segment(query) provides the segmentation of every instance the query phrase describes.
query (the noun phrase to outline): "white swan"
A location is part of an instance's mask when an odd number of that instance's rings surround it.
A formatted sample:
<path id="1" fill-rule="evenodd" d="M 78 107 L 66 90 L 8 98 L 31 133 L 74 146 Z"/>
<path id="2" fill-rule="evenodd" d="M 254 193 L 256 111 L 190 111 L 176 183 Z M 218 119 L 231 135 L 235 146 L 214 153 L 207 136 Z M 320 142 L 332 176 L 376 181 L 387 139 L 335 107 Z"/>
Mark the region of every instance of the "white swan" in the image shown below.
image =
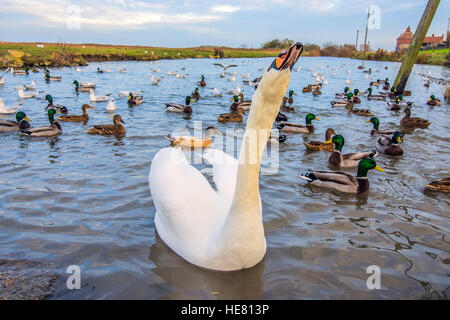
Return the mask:
<path id="1" fill-rule="evenodd" d="M 266 70 L 254 95 L 238 161 L 218 150 L 210 149 L 204 156 L 207 161 L 213 165 L 213 178 L 218 190 L 213 189 L 201 172 L 189 164 L 180 148 L 169 147 L 160 150 L 152 161 L 149 176 L 149 186 L 156 209 L 155 226 L 160 237 L 171 249 L 190 263 L 204 268 L 225 271 L 238 270 L 255 266 L 265 256 L 266 246 L 262 217 L 262 210 L 259 192 L 259 172 L 262 154 L 283 97 L 288 87 L 292 68 L 304 48 L 299 42 L 281 53 Z"/>
<path id="2" fill-rule="evenodd" d="M 107 111 L 114 111 L 116 110 L 116 106 L 114 100 L 114 99 L 115 98 L 111 97 L 109 102 L 106 108 Z"/>
<path id="3" fill-rule="evenodd" d="M 0 114 L 11 114 L 16 113 L 16 112 L 20 107 L 21 109 L 21 104 L 11 107 L 13 106 L 6 106 L 1 98 L 0 99 Z"/>

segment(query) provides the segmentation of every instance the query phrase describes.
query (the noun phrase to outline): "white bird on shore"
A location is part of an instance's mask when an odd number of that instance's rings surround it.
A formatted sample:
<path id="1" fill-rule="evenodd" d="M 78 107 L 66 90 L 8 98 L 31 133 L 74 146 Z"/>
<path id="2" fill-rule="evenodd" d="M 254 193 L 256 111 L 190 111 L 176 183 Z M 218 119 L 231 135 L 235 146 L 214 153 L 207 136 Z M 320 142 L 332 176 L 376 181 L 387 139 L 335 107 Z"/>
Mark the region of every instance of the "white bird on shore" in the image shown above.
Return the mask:
<path id="1" fill-rule="evenodd" d="M 0 99 L 0 114 L 11 114 L 16 113 L 16 112 L 20 107 L 21 109 L 21 104 L 20 104 L 16 106 L 6 106 L 1 98 Z"/>
<path id="2" fill-rule="evenodd" d="M 36 90 L 36 81 L 34 80 L 33 79 L 30 85 L 24 85 L 25 90 Z"/>
<path id="3" fill-rule="evenodd" d="M 35 91 L 24 93 L 22 87 L 17 87 L 19 98 L 23 99 L 30 98 L 36 98 L 39 94 L 39 92 Z"/>
<path id="4" fill-rule="evenodd" d="M 112 97 L 110 97 L 110 100 L 107 106 L 106 105 L 106 110 L 109 111 L 114 111 L 116 110 L 116 106 L 114 100 L 114 98 Z"/>
<path id="5" fill-rule="evenodd" d="M 96 96 L 93 89 L 91 89 L 90 92 L 90 101 L 93 102 L 103 102 L 107 101 L 107 97 L 112 94 L 108 93 L 108 94 L 101 96 Z"/>

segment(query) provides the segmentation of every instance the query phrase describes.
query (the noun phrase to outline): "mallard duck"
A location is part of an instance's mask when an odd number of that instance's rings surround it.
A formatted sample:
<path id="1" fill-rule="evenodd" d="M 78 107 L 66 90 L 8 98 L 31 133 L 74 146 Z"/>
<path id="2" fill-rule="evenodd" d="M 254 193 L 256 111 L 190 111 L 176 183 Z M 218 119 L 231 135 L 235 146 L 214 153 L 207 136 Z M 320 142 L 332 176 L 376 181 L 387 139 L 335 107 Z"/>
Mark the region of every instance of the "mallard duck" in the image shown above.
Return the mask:
<path id="1" fill-rule="evenodd" d="M 286 107 L 286 102 L 287 104 L 289 98 L 285 97 L 284 96 L 282 102 L 280 106 L 280 110 L 286 112 L 294 113 L 296 112 L 294 108 L 295 107 L 287 106 Z"/>
<path id="2" fill-rule="evenodd" d="M 373 95 L 372 92 L 372 88 L 369 87 L 367 90 L 368 92 L 367 99 L 370 100 L 385 101 L 386 97 L 385 95 Z"/>
<path id="3" fill-rule="evenodd" d="M 201 95 L 199 93 L 199 89 L 197 88 L 196 87 L 194 91 L 191 95 L 191 98 L 196 100 L 197 102 L 201 97 Z"/>
<path id="4" fill-rule="evenodd" d="M 390 90 L 390 83 L 389 82 L 385 82 L 384 87 L 383 85 L 383 90 Z"/>
<path id="5" fill-rule="evenodd" d="M 450 193 L 450 177 L 448 177 L 446 178 L 434 181 L 425 185 L 425 189 L 432 191 L 444 192 L 445 193 Z"/>
<path id="6" fill-rule="evenodd" d="M 369 189 L 369 182 L 367 176 L 368 170 L 373 169 L 383 172 L 384 170 L 378 166 L 374 160 L 369 158 L 364 158 L 359 161 L 358 164 L 357 176 L 355 177 L 343 172 L 312 171 L 312 172 L 300 175 L 300 177 L 310 182 L 314 186 L 332 189 L 345 193 L 358 194 L 365 192 Z"/>
<path id="7" fill-rule="evenodd" d="M 177 146 L 195 148 L 205 148 L 210 146 L 212 142 L 211 137 L 214 135 L 222 135 L 222 133 L 213 126 L 209 126 L 205 131 L 204 138 L 202 139 L 196 137 L 190 136 L 173 136 L 170 134 L 165 137 L 170 141 L 172 146 Z"/>
<path id="8" fill-rule="evenodd" d="M 132 92 L 130 92 L 128 98 L 128 104 L 131 105 L 138 105 L 143 103 L 143 96 L 134 96 Z"/>
<path id="9" fill-rule="evenodd" d="M 373 124 L 373 128 L 371 131 L 371 136 L 383 135 L 388 136 L 392 136 L 392 133 L 393 135 L 395 131 L 393 130 L 379 130 L 380 121 L 379 120 L 377 117 L 373 117 L 366 121 L 367 123 L 371 123 Z"/>
<path id="10" fill-rule="evenodd" d="M 120 91 L 118 94 L 119 97 L 129 97 L 130 92 L 131 92 L 131 93 L 134 97 L 139 96 L 141 96 L 144 91 L 142 90 L 134 92 L 133 91 Z"/>
<path id="11" fill-rule="evenodd" d="M 109 111 L 114 111 L 116 110 L 116 106 L 114 100 L 114 98 L 112 97 L 110 97 L 110 100 L 107 106 L 106 105 L 106 110 Z"/>
<path id="12" fill-rule="evenodd" d="M 95 109 L 87 104 L 83 104 L 82 107 L 82 115 L 67 115 L 58 117 L 57 119 L 66 122 L 87 122 L 89 119 L 88 112 L 87 114 L 87 109 Z"/>
<path id="13" fill-rule="evenodd" d="M 292 105 L 294 101 L 293 99 L 293 95 L 297 95 L 296 94 L 293 90 L 290 90 L 288 93 L 288 102 L 291 106 Z"/>
<path id="14" fill-rule="evenodd" d="M 203 75 L 201 76 L 201 80 L 198 82 L 196 83 L 201 87 L 205 87 L 206 85 L 205 79 Z"/>
<path id="15" fill-rule="evenodd" d="M 409 107 L 408 107 L 404 109 L 405 116 L 401 119 L 400 124 L 402 127 L 417 128 L 426 128 L 432 123 L 429 121 L 421 118 L 415 117 L 410 117 L 411 113 L 411 111 Z"/>
<path id="16" fill-rule="evenodd" d="M 80 83 L 76 80 L 74 80 L 72 84 L 73 85 L 75 85 L 75 91 L 78 92 L 90 92 L 91 89 L 95 89 L 96 86 L 95 83 L 88 83 L 82 82 Z"/>
<path id="17" fill-rule="evenodd" d="M 352 99 L 353 93 L 351 92 L 350 91 L 347 95 L 347 99 L 345 100 L 339 100 L 331 101 L 331 105 L 334 107 L 348 107 L 351 105 L 353 105 Z"/>
<path id="18" fill-rule="evenodd" d="M 302 91 L 304 93 L 308 92 L 312 92 L 312 88 L 311 84 L 308 84 L 308 86 L 303 88 Z"/>
<path id="19" fill-rule="evenodd" d="M 231 100 L 232 101 L 234 102 L 230 105 L 230 111 L 237 111 L 239 104 L 239 98 L 236 94 Z"/>
<path id="20" fill-rule="evenodd" d="M 380 84 L 379 80 L 380 82 L 379 78 L 376 82 L 370 82 L 370 86 L 374 86 L 378 87 Z"/>
<path id="21" fill-rule="evenodd" d="M 322 84 L 320 83 L 316 83 L 314 84 L 310 84 L 310 85 L 312 89 L 312 90 L 316 90 L 317 88 L 321 89 L 322 88 Z"/>
<path id="22" fill-rule="evenodd" d="M 312 124 L 312 120 L 316 120 L 319 121 L 319 120 L 314 114 L 310 113 L 308 113 L 305 118 L 306 125 L 303 125 L 285 122 L 281 122 L 281 123 L 276 125 L 276 126 L 279 130 L 283 132 L 300 133 L 313 133 L 315 129 L 313 125 Z"/>
<path id="23" fill-rule="evenodd" d="M 16 120 L 18 121 L 0 120 L 0 132 L 5 132 L 16 131 L 30 128 L 30 125 L 28 121 L 31 121 L 24 112 L 20 111 L 16 113 Z"/>
<path id="24" fill-rule="evenodd" d="M 249 100 L 245 100 L 244 102 L 244 95 L 241 91 L 237 96 L 239 97 L 239 103 L 238 107 L 243 109 L 246 110 L 250 110 L 251 106 L 251 101 Z"/>
<path id="25" fill-rule="evenodd" d="M 94 90 L 91 88 L 89 92 L 90 92 L 90 101 L 93 102 L 103 102 L 107 101 L 108 97 L 110 94 L 110 93 L 101 96 L 97 96 L 94 94 Z"/>
<path id="26" fill-rule="evenodd" d="M 344 89 L 344 93 L 335 93 L 335 98 L 338 99 L 343 99 L 347 98 L 348 92 L 349 94 L 350 89 L 349 87 L 345 87 Z"/>
<path id="27" fill-rule="evenodd" d="M 47 73 L 44 77 L 45 81 L 61 81 L 61 76 L 49 76 L 51 75 Z"/>
<path id="28" fill-rule="evenodd" d="M 315 87 L 317 88 L 311 93 L 315 96 L 320 95 L 322 94 L 319 87 Z"/>
<path id="29" fill-rule="evenodd" d="M 429 88 L 430 84 L 430 83 L 428 80 L 425 84 L 424 82 L 424 87 Z"/>
<path id="30" fill-rule="evenodd" d="M 16 113 L 19 108 L 21 108 L 22 105 L 20 104 L 16 106 L 6 106 L 1 98 L 0 99 L 0 114 L 9 114 Z"/>
<path id="31" fill-rule="evenodd" d="M 183 105 L 172 103 L 167 103 L 165 104 L 166 108 L 166 111 L 178 113 L 184 113 L 191 114 L 193 111 L 191 106 L 190 105 L 191 102 L 193 102 L 192 98 L 190 96 L 186 96 L 185 99 L 185 105 Z"/>
<path id="32" fill-rule="evenodd" d="M 371 117 L 375 115 L 372 113 L 367 109 L 354 109 L 354 108 L 353 104 L 349 104 L 348 107 L 348 113 L 355 114 L 363 116 L 369 116 Z"/>
<path id="33" fill-rule="evenodd" d="M 10 69 L 12 70 L 12 74 L 17 75 L 28 75 L 29 73 L 29 67 L 27 67 L 23 70 Z"/>
<path id="34" fill-rule="evenodd" d="M 399 145 L 402 141 L 401 139 L 402 133 L 398 131 L 395 131 L 391 138 L 382 135 L 378 137 L 376 144 L 376 149 L 383 154 L 393 156 L 399 156 L 403 155 L 403 150 Z"/>
<path id="35" fill-rule="evenodd" d="M 36 82 L 37 81 L 33 80 L 32 79 L 31 84 L 27 85 L 24 85 L 25 90 L 36 90 Z"/>
<path id="36" fill-rule="evenodd" d="M 429 100 L 427 101 L 427 105 L 439 106 L 441 105 L 441 101 L 438 99 L 436 99 L 434 95 L 431 95 Z"/>
<path id="37" fill-rule="evenodd" d="M 353 93 L 352 100 L 353 103 L 361 103 L 361 99 L 357 96 L 359 92 L 359 89 L 355 89 Z"/>
<path id="38" fill-rule="evenodd" d="M 397 97 L 394 102 L 392 101 L 388 101 L 387 104 L 387 109 L 393 111 L 397 111 L 401 109 L 401 107 L 407 105 L 406 103 L 402 103 L 399 97 Z"/>
<path id="39" fill-rule="evenodd" d="M 288 117 L 284 114 L 280 112 L 279 111 L 275 120 L 277 122 L 284 121 L 288 121 Z"/>
<path id="40" fill-rule="evenodd" d="M 101 125 L 97 125 L 87 131 L 85 131 L 89 134 L 109 135 L 113 135 L 118 136 L 123 135 L 127 132 L 126 131 L 125 127 L 120 123 L 125 123 L 122 119 L 120 115 L 114 115 L 113 120 L 113 124 Z"/>
<path id="41" fill-rule="evenodd" d="M 221 114 L 219 115 L 218 120 L 220 122 L 242 122 L 243 120 L 243 114 L 245 114 L 245 110 L 241 108 L 238 108 L 236 112 L 227 113 Z"/>
<path id="42" fill-rule="evenodd" d="M 48 116 L 48 117 L 50 124 L 50 126 L 45 126 L 29 129 L 24 129 L 20 130 L 20 133 L 24 135 L 35 137 L 48 137 L 55 136 L 61 133 L 62 129 L 59 123 L 53 118 L 56 113 L 60 113 L 59 110 L 53 109 L 55 108 L 51 108 L 47 110 Z"/>
<path id="43" fill-rule="evenodd" d="M 61 105 L 54 105 L 53 103 L 53 99 L 51 95 L 46 95 L 44 99 L 44 100 L 48 101 L 48 104 L 46 108 L 47 112 L 50 109 L 54 109 L 58 111 L 58 113 L 67 113 L 68 111 L 68 110 L 65 106 Z"/>
<path id="44" fill-rule="evenodd" d="M 323 150 L 332 152 L 333 150 L 334 152 L 334 145 L 332 142 L 332 137 L 335 133 L 333 129 L 329 127 L 326 131 L 325 136 L 325 142 L 318 141 L 314 141 L 306 142 L 304 144 L 307 150 L 312 151 L 319 151 Z"/>
<path id="45" fill-rule="evenodd" d="M 333 166 L 342 168 L 347 167 L 353 167 L 358 166 L 359 161 L 364 158 L 376 158 L 377 154 L 376 150 L 369 152 L 363 152 L 346 154 L 342 155 L 342 149 L 345 143 L 345 138 L 341 135 L 335 135 L 332 137 L 332 141 L 335 147 L 333 152 L 329 158 L 329 164 Z"/>

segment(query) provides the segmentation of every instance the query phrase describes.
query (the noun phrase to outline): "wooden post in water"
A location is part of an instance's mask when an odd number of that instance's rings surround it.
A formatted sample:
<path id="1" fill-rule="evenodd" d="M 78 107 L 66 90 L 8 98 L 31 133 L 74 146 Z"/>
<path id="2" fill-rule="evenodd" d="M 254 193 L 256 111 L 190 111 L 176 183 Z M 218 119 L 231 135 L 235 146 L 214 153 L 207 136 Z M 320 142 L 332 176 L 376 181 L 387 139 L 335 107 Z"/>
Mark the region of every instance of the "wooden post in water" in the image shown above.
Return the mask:
<path id="1" fill-rule="evenodd" d="M 429 0 L 415 33 L 404 57 L 403 56 L 402 64 L 395 79 L 394 86 L 400 94 L 403 92 L 406 86 L 408 79 L 418 55 L 419 51 L 433 18 L 439 4 L 441 0 Z"/>
<path id="2" fill-rule="evenodd" d="M 355 51 L 358 52 L 358 44 L 359 30 L 357 30 L 356 40 L 355 47 Z"/>

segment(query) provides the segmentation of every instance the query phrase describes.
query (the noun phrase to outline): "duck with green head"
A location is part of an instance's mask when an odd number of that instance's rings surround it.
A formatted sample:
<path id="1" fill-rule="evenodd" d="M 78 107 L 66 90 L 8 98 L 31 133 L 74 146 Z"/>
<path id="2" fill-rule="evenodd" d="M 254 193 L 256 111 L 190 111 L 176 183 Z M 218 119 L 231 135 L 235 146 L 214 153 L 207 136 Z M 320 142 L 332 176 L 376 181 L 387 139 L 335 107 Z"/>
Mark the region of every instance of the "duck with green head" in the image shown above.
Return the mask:
<path id="1" fill-rule="evenodd" d="M 334 107 L 348 107 L 351 105 L 353 105 L 353 101 L 352 100 L 353 94 L 352 92 L 348 92 L 345 99 L 343 100 L 339 100 L 331 101 L 331 105 Z"/>
<path id="2" fill-rule="evenodd" d="M 370 100 L 375 100 L 379 101 L 383 100 L 383 102 L 386 98 L 386 96 L 384 95 L 376 95 L 372 94 L 373 90 L 370 86 L 367 90 L 368 92 L 367 99 Z"/>
<path id="3" fill-rule="evenodd" d="M 329 156 L 329 164 L 336 167 L 346 168 L 350 167 L 354 167 L 358 166 L 359 161 L 364 158 L 375 158 L 377 155 L 376 149 L 371 152 L 363 152 L 346 154 L 342 154 L 342 149 L 345 143 L 345 140 L 343 136 L 338 134 L 332 137 L 331 141 L 334 145 L 334 149 L 333 153 Z"/>
<path id="4" fill-rule="evenodd" d="M 308 181 L 311 185 L 329 189 L 333 189 L 340 192 L 354 194 L 359 194 L 369 190 L 369 183 L 367 175 L 369 170 L 374 169 L 383 173 L 384 170 L 378 166 L 374 160 L 370 158 L 362 158 L 357 165 L 358 168 L 356 177 L 346 173 L 342 172 L 314 171 L 300 175 L 300 177 Z"/>
<path id="5" fill-rule="evenodd" d="M 143 103 L 143 96 L 134 96 L 132 92 L 129 92 L 128 100 L 128 104 L 131 105 L 138 105 Z"/>
<path id="6" fill-rule="evenodd" d="M 16 119 L 17 121 L 4 120 L 0 120 L 0 132 L 5 132 L 16 131 L 24 129 L 29 129 L 30 125 L 29 121 L 31 121 L 23 111 L 20 111 L 16 113 Z"/>
<path id="7" fill-rule="evenodd" d="M 294 101 L 293 99 L 293 95 L 297 95 L 296 94 L 293 90 L 290 90 L 288 93 L 288 100 L 287 102 L 291 105 L 292 105 Z"/>
<path id="8" fill-rule="evenodd" d="M 294 113 L 296 112 L 294 107 L 290 106 L 287 106 L 286 103 L 287 103 L 289 98 L 284 96 L 282 102 L 280 106 L 280 111 Z"/>
<path id="9" fill-rule="evenodd" d="M 178 104 L 172 103 L 167 103 L 165 104 L 166 108 L 166 111 L 170 112 L 181 113 L 191 114 L 193 111 L 191 106 L 190 105 L 191 102 L 194 102 L 191 97 L 192 96 L 186 96 L 185 99 L 185 105 Z"/>
<path id="10" fill-rule="evenodd" d="M 59 123 L 54 119 L 54 115 L 57 113 L 61 113 L 59 111 L 53 108 L 49 108 L 47 112 L 49 121 L 50 122 L 50 126 L 43 126 L 31 129 L 25 129 L 20 131 L 20 133 L 28 136 L 37 137 L 48 137 L 55 136 L 61 133 L 62 129 Z"/>
<path id="11" fill-rule="evenodd" d="M 359 89 L 354 89 L 352 100 L 353 103 L 361 103 L 361 99 L 358 97 L 359 91 Z"/>
<path id="12" fill-rule="evenodd" d="M 198 82 L 196 83 L 201 87 L 205 87 L 206 85 L 206 83 L 204 75 L 201 75 L 201 80 Z"/>
<path id="13" fill-rule="evenodd" d="M 305 118 L 306 125 L 295 124 L 295 123 L 282 122 L 276 125 L 276 126 L 279 130 L 283 132 L 300 133 L 313 133 L 315 129 L 312 123 L 312 120 L 320 121 L 319 120 L 314 114 L 310 113 L 308 113 Z"/>
<path id="14" fill-rule="evenodd" d="M 67 113 L 68 111 L 68 110 L 65 106 L 61 105 L 54 105 L 53 102 L 53 97 L 50 95 L 46 95 L 44 99 L 44 100 L 48 101 L 48 104 L 46 108 L 47 112 L 50 109 L 54 109 L 61 113 Z"/>
<path id="15" fill-rule="evenodd" d="M 351 92 L 349 87 L 345 87 L 343 93 L 335 93 L 335 98 L 338 99 L 344 99 L 346 98 L 348 93 Z"/>
<path id="16" fill-rule="evenodd" d="M 442 105 L 441 104 L 441 101 L 438 99 L 433 95 L 432 94 L 427 102 L 427 105 L 438 106 Z"/>
<path id="17" fill-rule="evenodd" d="M 382 135 L 378 137 L 376 144 L 376 149 L 383 154 L 393 156 L 399 156 L 403 155 L 403 149 L 398 145 L 403 142 L 402 141 L 401 137 L 404 135 L 399 131 L 395 131 L 391 138 Z"/>
<path id="18" fill-rule="evenodd" d="M 201 95 L 199 93 L 199 89 L 197 88 L 196 87 L 194 91 L 191 95 L 191 98 L 196 100 L 197 102 L 201 97 Z"/>
<path id="19" fill-rule="evenodd" d="M 75 91 L 78 92 L 90 92 L 91 87 L 92 88 L 95 88 L 95 84 L 91 85 L 84 85 L 82 82 L 81 84 L 76 80 L 74 80 L 72 84 L 73 85 L 75 85 Z"/>
<path id="20" fill-rule="evenodd" d="M 231 100 L 232 101 L 234 102 L 230 105 L 230 111 L 235 111 L 233 112 L 237 111 L 237 110 L 239 106 L 239 97 L 236 95 L 235 94 Z"/>
<path id="21" fill-rule="evenodd" d="M 392 136 L 392 133 L 393 135 L 395 131 L 393 130 L 380 130 L 379 128 L 380 122 L 378 118 L 377 117 L 373 117 L 366 121 L 367 123 L 371 123 L 373 124 L 373 128 L 370 133 L 371 136 L 383 135 L 388 136 Z"/>
<path id="22" fill-rule="evenodd" d="M 49 72 L 48 74 L 47 72 L 44 77 L 45 81 L 61 81 L 61 76 L 50 76 Z"/>

